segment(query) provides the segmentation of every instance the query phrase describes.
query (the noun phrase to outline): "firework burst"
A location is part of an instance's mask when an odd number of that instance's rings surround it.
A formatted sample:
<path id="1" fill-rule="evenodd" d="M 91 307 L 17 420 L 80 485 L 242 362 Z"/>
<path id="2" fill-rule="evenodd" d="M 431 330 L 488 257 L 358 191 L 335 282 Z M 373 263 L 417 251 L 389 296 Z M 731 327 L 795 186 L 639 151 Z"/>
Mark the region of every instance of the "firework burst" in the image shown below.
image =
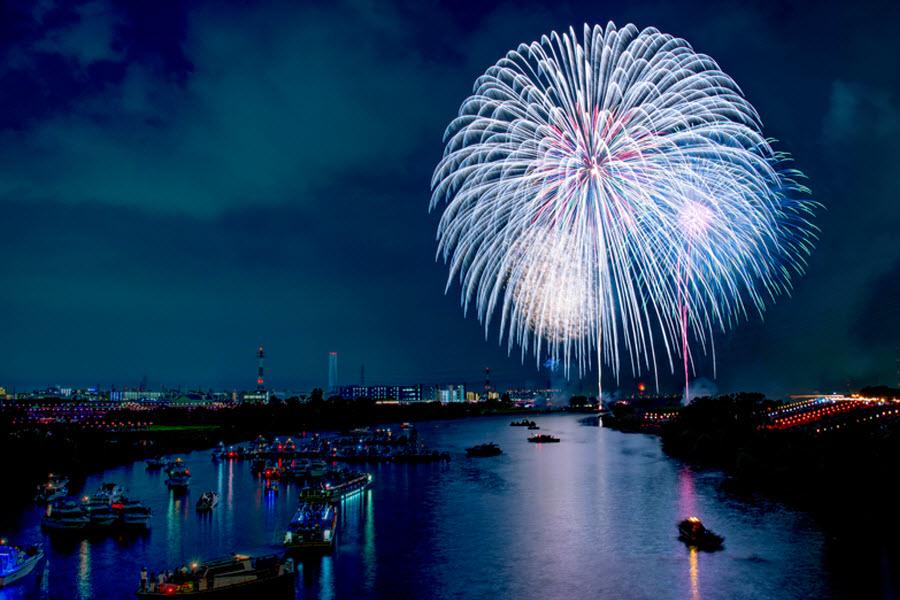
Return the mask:
<path id="1" fill-rule="evenodd" d="M 705 352 L 712 347 L 712 332 L 726 329 L 789 290 L 792 277 L 802 272 L 814 238 L 813 207 L 799 172 L 785 168 L 789 157 L 776 151 L 762 133 L 760 119 L 735 82 L 710 57 L 695 52 L 687 42 L 652 28 L 641 30 L 630 24 L 620 29 L 611 24 L 551 35 L 510 52 L 481 76 L 446 131 L 444 156 L 434 172 L 431 209 L 446 202 L 438 230 L 438 255 L 449 263 L 448 287 L 459 279 L 464 310 L 474 307 L 488 334 L 492 319 L 499 315 L 501 339 L 534 353 L 539 364 L 544 356 L 588 370 L 596 353 L 599 374 L 608 364 L 617 376 L 624 355 L 636 375 L 665 359 L 672 370 L 679 355 L 687 373 L 692 344 Z"/>

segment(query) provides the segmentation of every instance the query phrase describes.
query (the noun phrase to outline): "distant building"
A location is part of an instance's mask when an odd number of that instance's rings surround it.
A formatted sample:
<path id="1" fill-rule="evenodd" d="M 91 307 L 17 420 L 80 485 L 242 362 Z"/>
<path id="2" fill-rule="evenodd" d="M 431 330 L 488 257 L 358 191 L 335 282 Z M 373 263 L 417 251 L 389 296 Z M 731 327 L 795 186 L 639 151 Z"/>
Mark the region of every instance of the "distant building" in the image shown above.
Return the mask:
<path id="1" fill-rule="evenodd" d="M 329 352 L 328 369 L 328 393 L 334 393 L 338 392 L 338 367 L 337 358 L 338 360 L 337 352 L 333 351 Z"/>
<path id="2" fill-rule="evenodd" d="M 348 386 L 340 386 L 339 394 L 342 398 L 355 400 L 357 399 L 369 397 L 368 387 L 360 385 L 352 385 Z"/>
<path id="3" fill-rule="evenodd" d="M 264 350 L 262 345 L 259 345 L 257 353 L 257 375 L 256 386 L 257 392 L 265 392 L 264 371 Z"/>
<path id="4" fill-rule="evenodd" d="M 460 402 L 466 402 L 466 388 L 464 384 L 455 385 L 451 384 L 450 385 L 438 386 L 435 391 L 435 400 L 436 400 L 444 404 Z"/>
<path id="5" fill-rule="evenodd" d="M 155 402 L 157 403 L 165 401 L 169 396 L 166 392 L 159 391 L 135 390 L 126 390 L 118 391 L 114 390 L 109 393 L 109 400 L 115 402 Z"/>
<path id="6" fill-rule="evenodd" d="M 422 386 L 418 384 L 411 385 L 397 386 L 397 393 L 396 398 L 399 403 L 416 403 L 422 401 Z"/>
<path id="7" fill-rule="evenodd" d="M 243 403 L 256 404 L 267 404 L 269 400 L 269 393 L 266 391 L 257 391 L 253 392 L 244 392 L 241 396 L 241 400 Z"/>
<path id="8" fill-rule="evenodd" d="M 373 400 L 377 401 L 396 400 L 397 398 L 397 394 L 395 386 L 381 385 L 375 385 L 366 387 L 368 397 Z"/>

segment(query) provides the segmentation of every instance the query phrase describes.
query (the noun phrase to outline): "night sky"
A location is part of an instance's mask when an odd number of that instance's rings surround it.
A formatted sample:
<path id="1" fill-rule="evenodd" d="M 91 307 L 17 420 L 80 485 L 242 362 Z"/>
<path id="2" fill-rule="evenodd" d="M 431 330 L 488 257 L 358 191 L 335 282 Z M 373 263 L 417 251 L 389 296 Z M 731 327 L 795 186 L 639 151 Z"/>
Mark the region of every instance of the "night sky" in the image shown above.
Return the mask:
<path id="1" fill-rule="evenodd" d="M 341 383 L 358 383 L 363 362 L 367 383 L 481 381 L 487 364 L 500 385 L 542 384 L 547 377 L 501 345 L 459 307 L 459 287 L 444 295 L 446 267 L 434 259 L 437 215 L 428 213 L 431 171 L 442 154 L 442 132 L 482 72 L 516 44 L 583 22 L 650 25 L 687 39 L 737 80 L 781 149 L 791 152 L 820 203 L 820 241 L 792 296 L 717 340 L 718 377 L 709 386 L 720 391 L 754 389 L 776 394 L 882 383 L 896 385 L 900 344 L 900 144 L 900 53 L 896 49 L 900 4 L 739 2 L 560 2 L 508 4 L 437 2 L 171 3 L 137 2 L 0 2 L 0 257 L 0 386 L 19 389 L 56 384 L 136 386 L 145 375 L 152 387 L 251 388 L 255 381 L 255 346 L 265 344 L 270 387 L 302 389 L 326 384 L 328 351 L 339 351 Z M 712 380 L 712 361 L 706 360 L 697 373 Z M 677 390 L 677 380 L 663 377 L 663 391 Z M 628 392 L 635 382 L 628 372 L 620 384 Z"/>

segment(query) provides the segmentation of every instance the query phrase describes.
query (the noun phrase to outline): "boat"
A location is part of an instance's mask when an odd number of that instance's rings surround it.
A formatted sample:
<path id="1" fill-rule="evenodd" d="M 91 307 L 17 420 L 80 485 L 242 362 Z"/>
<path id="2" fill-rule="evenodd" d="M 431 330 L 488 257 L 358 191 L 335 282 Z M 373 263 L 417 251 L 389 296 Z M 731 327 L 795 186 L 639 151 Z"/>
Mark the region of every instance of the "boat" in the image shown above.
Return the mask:
<path id="1" fill-rule="evenodd" d="M 264 478 L 268 480 L 277 479 L 281 478 L 281 469 L 277 465 L 269 463 L 271 464 L 267 464 L 262 472 Z"/>
<path id="2" fill-rule="evenodd" d="M 221 440 L 211 454 L 212 460 L 217 461 L 222 459 L 226 457 L 226 451 L 224 443 Z"/>
<path id="3" fill-rule="evenodd" d="M 138 500 L 130 499 L 122 496 L 118 502 L 114 502 L 111 507 L 118 518 L 118 524 L 124 527 L 132 529 L 140 529 L 149 527 L 149 521 L 152 514 L 151 509 Z"/>
<path id="4" fill-rule="evenodd" d="M 136 596 L 142 600 L 170 597 L 212 598 L 216 600 L 227 599 L 260 598 L 293 598 L 296 573 L 293 560 L 273 555 L 257 556 L 236 554 L 232 556 L 200 563 L 192 563 L 190 569 L 184 567 L 176 572 L 171 579 L 163 583 L 149 582 L 148 589 L 137 589 Z"/>
<path id="5" fill-rule="evenodd" d="M 312 501 L 302 503 L 291 520 L 284 538 L 284 545 L 288 550 L 298 552 L 316 552 L 327 553 L 333 551 L 337 521 L 336 506 L 329 501 Z"/>
<path id="6" fill-rule="evenodd" d="M 329 471 L 316 485 L 309 485 L 300 490 L 299 496 L 302 501 L 313 502 L 328 502 L 337 501 L 362 491 L 374 480 L 371 474 L 342 469 Z"/>
<path id="7" fill-rule="evenodd" d="M 69 482 L 69 478 L 51 473 L 49 473 L 47 482 L 38 486 L 37 492 L 35 498 L 35 502 L 39 504 L 48 504 L 56 500 L 66 497 L 68 494 L 67 486 Z"/>
<path id="8" fill-rule="evenodd" d="M 95 494 L 91 497 L 85 496 L 82 500 L 84 511 L 88 518 L 90 526 L 95 527 L 108 527 L 114 524 L 117 520 L 117 515 L 112 511 L 110 499 L 104 495 Z"/>
<path id="9" fill-rule="evenodd" d="M 90 520 L 83 507 L 81 502 L 74 498 L 67 497 L 55 501 L 48 506 L 47 511 L 41 522 L 41 526 L 45 531 L 62 532 L 66 531 L 73 532 L 82 531 L 88 527 Z"/>
<path id="10" fill-rule="evenodd" d="M 537 424 L 533 423 L 529 425 L 528 425 L 527 429 L 530 430 L 539 430 L 540 428 Z"/>
<path id="11" fill-rule="evenodd" d="M 559 443 L 561 439 L 548 434 L 536 434 L 528 437 L 528 442 L 535 443 Z"/>
<path id="12" fill-rule="evenodd" d="M 210 490 L 203 493 L 196 503 L 196 510 L 201 512 L 206 511 L 211 511 L 218 503 L 219 495 L 214 491 Z"/>
<path id="13" fill-rule="evenodd" d="M 44 556 L 42 548 L 38 546 L 29 546 L 24 549 L 7 543 L 6 539 L 0 539 L 0 589 L 5 588 L 29 575 Z"/>
<path id="14" fill-rule="evenodd" d="M 517 421 L 512 421 L 509 426 L 518 426 L 525 427 L 536 426 L 536 422 L 525 419 Z"/>
<path id="15" fill-rule="evenodd" d="M 468 457 L 487 457 L 496 456 L 502 454 L 502 449 L 496 444 L 492 442 L 491 443 L 479 444 L 465 449 L 466 453 Z"/>
<path id="16" fill-rule="evenodd" d="M 413 428 L 413 425 L 409 422 L 404 422 L 400 424 L 400 429 L 403 430 L 407 430 Z"/>
<path id="17" fill-rule="evenodd" d="M 169 476 L 165 483 L 170 490 L 177 491 L 186 491 L 189 486 L 190 480 L 190 470 L 181 463 L 178 465 L 173 467 L 169 472 Z"/>
<path id="18" fill-rule="evenodd" d="M 320 460 L 314 460 L 309 462 L 308 469 L 308 477 L 316 479 L 323 477 L 328 469 L 328 465 L 324 461 Z"/>
<path id="19" fill-rule="evenodd" d="M 94 497 L 100 499 L 106 499 L 108 504 L 119 500 L 123 495 L 125 491 L 122 487 L 114 483 L 108 482 L 104 482 L 99 489 L 95 492 Z"/>
<path id="20" fill-rule="evenodd" d="M 704 551 L 712 552 L 723 549 L 724 538 L 716 534 L 704 526 L 699 518 L 695 516 L 691 516 L 679 523 L 678 528 L 679 534 L 678 538 L 687 545 Z"/>

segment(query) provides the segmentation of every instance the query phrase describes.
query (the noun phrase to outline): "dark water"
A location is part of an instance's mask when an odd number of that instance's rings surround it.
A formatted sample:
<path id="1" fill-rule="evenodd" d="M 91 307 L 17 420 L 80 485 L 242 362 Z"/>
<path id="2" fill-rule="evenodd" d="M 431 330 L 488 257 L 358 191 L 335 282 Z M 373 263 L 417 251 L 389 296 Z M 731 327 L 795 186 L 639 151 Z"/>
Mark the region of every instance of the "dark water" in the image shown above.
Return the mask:
<path id="1" fill-rule="evenodd" d="M 574 416 L 537 418 L 543 431 L 563 438 L 559 445 L 526 444 L 527 431 L 508 426 L 509 418 L 489 418 L 420 424 L 419 433 L 433 447 L 452 452 L 450 464 L 368 466 L 375 477 L 372 489 L 341 504 L 336 552 L 301 564 L 296 598 L 689 598 L 693 600 L 836 597 L 835 579 L 827 570 L 826 537 L 811 516 L 768 502 L 739 500 L 720 491 L 721 474 L 694 472 L 662 454 L 657 438 L 582 426 Z M 44 538 L 39 528 L 40 509 L 29 509 L 18 519 L 3 518 L 5 532 L 20 543 L 43 541 L 49 557 L 32 584 L 0 591 L 0 598 L 132 598 L 142 564 L 153 570 L 239 551 L 277 549 L 285 527 L 297 506 L 297 487 L 283 484 L 280 495 L 268 500 L 246 462 L 213 462 L 206 450 L 185 456 L 193 476 L 190 493 L 181 499 L 173 498 L 164 485 L 165 474 L 146 471 L 142 462 L 90 476 L 83 491 L 93 491 L 103 481 L 116 481 L 153 508 L 152 530 L 144 536 L 118 539 L 109 537 L 64 543 Z M 726 539 L 726 550 L 715 554 L 692 553 L 676 540 L 676 521 L 695 513 Z M 505 453 L 496 458 L 466 459 L 462 449 L 484 441 L 498 441 Z M 197 515 L 193 505 L 204 489 L 217 489 L 222 499 L 211 515 Z"/>

